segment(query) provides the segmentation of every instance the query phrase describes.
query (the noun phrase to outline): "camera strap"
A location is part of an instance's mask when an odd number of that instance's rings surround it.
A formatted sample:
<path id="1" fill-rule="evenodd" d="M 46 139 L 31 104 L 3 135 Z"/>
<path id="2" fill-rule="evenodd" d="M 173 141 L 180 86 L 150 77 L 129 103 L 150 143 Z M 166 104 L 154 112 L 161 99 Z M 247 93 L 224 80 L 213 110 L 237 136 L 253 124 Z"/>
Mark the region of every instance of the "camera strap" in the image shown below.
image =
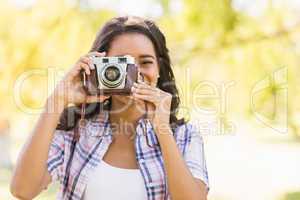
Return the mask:
<path id="1" fill-rule="evenodd" d="M 75 128 L 74 134 L 74 138 L 77 142 L 78 141 L 80 137 L 79 128 L 83 128 L 86 125 L 87 121 L 85 118 L 86 108 L 86 102 L 84 102 L 81 104 L 80 117 L 78 124 Z"/>
<path id="2" fill-rule="evenodd" d="M 145 108 L 145 115 L 144 113 L 145 118 L 144 116 L 145 123 L 143 127 L 143 134 L 146 138 L 146 140 L 147 146 L 152 148 L 155 146 L 150 145 L 150 144 L 149 140 L 150 141 L 147 131 L 147 125 L 152 122 L 150 121 L 149 117 L 148 112 L 149 108 L 148 110 L 148 104 L 145 100 L 144 102 Z M 141 79 L 144 83 L 144 75 L 141 73 L 140 72 Z"/>

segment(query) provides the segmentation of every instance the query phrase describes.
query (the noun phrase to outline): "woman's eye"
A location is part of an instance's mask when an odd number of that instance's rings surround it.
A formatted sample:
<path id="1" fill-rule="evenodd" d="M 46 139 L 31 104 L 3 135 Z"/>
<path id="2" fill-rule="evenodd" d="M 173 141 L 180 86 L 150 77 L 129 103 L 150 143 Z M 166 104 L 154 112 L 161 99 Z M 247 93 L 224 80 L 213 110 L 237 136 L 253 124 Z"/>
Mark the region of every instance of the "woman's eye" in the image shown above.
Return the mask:
<path id="1" fill-rule="evenodd" d="M 151 61 L 144 61 L 140 63 L 143 65 L 150 64 L 154 63 Z"/>

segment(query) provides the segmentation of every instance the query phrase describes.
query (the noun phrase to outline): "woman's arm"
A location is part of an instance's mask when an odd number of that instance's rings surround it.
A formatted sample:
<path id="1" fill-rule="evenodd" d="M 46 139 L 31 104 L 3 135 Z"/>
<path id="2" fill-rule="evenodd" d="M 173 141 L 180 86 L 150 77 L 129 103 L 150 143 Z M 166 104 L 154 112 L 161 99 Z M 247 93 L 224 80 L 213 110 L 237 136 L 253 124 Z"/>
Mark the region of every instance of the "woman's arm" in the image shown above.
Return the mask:
<path id="1" fill-rule="evenodd" d="M 132 90 L 134 98 L 140 99 L 152 103 L 152 105 L 148 111 L 151 115 L 150 118 L 161 147 L 162 155 L 164 160 L 164 164 L 167 175 L 167 180 L 172 200 L 180 200 L 184 199 L 195 200 L 206 200 L 207 196 L 207 191 L 205 185 L 201 180 L 194 178 L 191 172 L 185 162 L 173 136 L 172 131 L 169 124 L 172 95 L 168 93 L 150 85 L 143 83 L 135 84 Z"/>
<path id="2" fill-rule="evenodd" d="M 90 75 L 90 70 L 93 70 L 92 62 L 88 55 L 104 56 L 106 53 L 92 52 L 82 57 L 78 61 L 65 76 L 56 87 L 52 95 L 48 99 L 44 108 L 44 110 L 40 116 L 31 135 L 24 146 L 19 156 L 13 176 L 10 187 L 11 192 L 15 197 L 23 199 L 31 199 L 40 193 L 43 188 L 51 182 L 51 178 L 47 168 L 48 153 L 49 153 L 51 143 L 61 114 L 65 107 L 70 103 L 79 104 L 85 102 L 89 103 L 92 102 L 102 102 L 109 97 L 103 96 L 90 96 L 86 95 L 82 87 L 81 79 L 80 76 L 83 69 L 87 75 Z"/>
<path id="3" fill-rule="evenodd" d="M 36 125 L 30 137 L 24 146 L 19 156 L 15 170 L 13 176 L 10 187 L 11 193 L 16 197 L 22 199 L 32 199 L 41 192 L 44 186 L 50 184 L 51 178 L 47 170 L 47 164 L 48 154 L 50 146 L 54 133 L 56 127 L 59 120 L 60 115 L 64 108 L 63 106 L 54 106 L 57 108 L 57 112 L 52 113 L 48 112 L 48 108 L 53 105 L 53 98 L 49 98 L 44 106 L 44 110 L 40 116 Z"/>
<path id="4" fill-rule="evenodd" d="M 207 200 L 207 192 L 206 185 L 199 179 L 194 178 L 187 166 L 178 148 L 174 138 L 170 129 L 161 129 L 157 125 L 156 134 L 160 144 L 163 157 L 164 161 L 164 164 L 167 176 L 167 180 L 169 188 L 169 190 L 172 200 L 179 200 L 183 199 L 196 200 Z"/>

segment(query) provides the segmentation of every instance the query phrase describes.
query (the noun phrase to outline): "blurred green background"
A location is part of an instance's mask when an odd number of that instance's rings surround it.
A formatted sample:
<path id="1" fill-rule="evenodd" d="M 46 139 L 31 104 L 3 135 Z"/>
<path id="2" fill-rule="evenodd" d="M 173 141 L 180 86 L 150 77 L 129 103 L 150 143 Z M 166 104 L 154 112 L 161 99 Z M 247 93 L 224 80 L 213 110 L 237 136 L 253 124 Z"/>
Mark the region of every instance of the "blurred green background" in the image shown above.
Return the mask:
<path id="1" fill-rule="evenodd" d="M 198 122 L 204 137 L 211 188 L 209 200 L 293 200 L 300 199 L 300 147 L 299 143 L 300 133 L 300 79 L 300 2 L 296 0 L 149 0 L 142 1 L 134 0 L 129 1 L 121 0 L 55 0 L 51 1 L 37 0 L 1 0 L 0 5 L 0 135 L 0 158 L 9 157 L 14 166 L 19 152 L 30 132 L 47 97 L 65 70 L 74 64 L 80 56 L 88 51 L 97 32 L 103 24 L 112 17 L 127 14 L 148 17 L 156 21 L 166 36 L 181 97 L 180 115 Z M 0 199 L 12 199 L 8 188 L 11 172 L 11 165 L 0 168 Z M 35 199 L 54 199 L 57 188 L 55 184 Z"/>

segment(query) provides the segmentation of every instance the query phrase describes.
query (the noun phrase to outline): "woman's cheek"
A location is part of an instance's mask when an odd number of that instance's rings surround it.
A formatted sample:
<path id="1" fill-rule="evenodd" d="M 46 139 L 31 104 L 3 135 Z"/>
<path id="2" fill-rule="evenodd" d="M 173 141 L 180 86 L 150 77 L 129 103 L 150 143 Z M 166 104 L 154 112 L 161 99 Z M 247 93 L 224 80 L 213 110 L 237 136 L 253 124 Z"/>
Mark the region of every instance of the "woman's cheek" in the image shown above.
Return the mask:
<path id="1" fill-rule="evenodd" d="M 144 81 L 147 83 L 155 83 L 157 80 L 158 74 L 157 70 L 153 69 L 142 69 L 144 70 L 140 70 L 144 77 Z"/>

